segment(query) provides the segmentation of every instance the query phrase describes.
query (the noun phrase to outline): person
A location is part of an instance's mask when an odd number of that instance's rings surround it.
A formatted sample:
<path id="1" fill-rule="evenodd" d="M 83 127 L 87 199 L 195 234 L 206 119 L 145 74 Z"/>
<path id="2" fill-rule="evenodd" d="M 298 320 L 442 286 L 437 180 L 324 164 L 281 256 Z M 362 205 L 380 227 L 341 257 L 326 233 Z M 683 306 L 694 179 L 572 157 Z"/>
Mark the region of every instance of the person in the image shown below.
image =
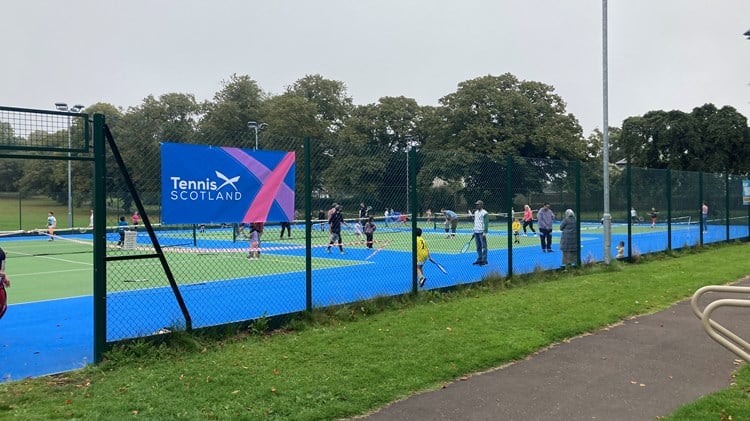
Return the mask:
<path id="1" fill-rule="evenodd" d="M 476 265 L 483 266 L 488 264 L 487 256 L 488 252 L 487 247 L 487 236 L 489 224 L 489 219 L 488 212 L 483 207 L 483 200 L 479 200 L 475 203 L 476 209 L 473 215 L 474 219 L 473 235 L 475 240 L 477 252 L 477 260 L 472 264 Z"/>
<path id="2" fill-rule="evenodd" d="M 524 206 L 523 221 L 523 225 L 524 237 L 527 233 L 527 226 L 531 230 L 534 236 L 536 236 L 536 232 L 533 225 L 533 212 L 528 204 Z"/>
<path id="3" fill-rule="evenodd" d="M 119 235 L 119 240 L 117 244 L 118 246 L 122 246 L 124 245 L 125 233 L 128 227 L 128 224 L 126 220 L 125 216 L 120 216 L 119 219 L 117 226 L 117 231 Z"/>
<path id="4" fill-rule="evenodd" d="M 87 227 L 92 228 L 93 228 L 94 224 L 94 210 L 92 209 L 90 209 L 89 226 Z"/>
<path id="5" fill-rule="evenodd" d="M 260 258 L 260 233 L 258 229 L 256 229 L 257 225 L 253 223 L 249 225 L 250 234 L 249 232 L 249 252 L 247 258 L 251 260 L 255 260 Z"/>
<path id="6" fill-rule="evenodd" d="M 10 287 L 11 285 L 10 279 L 7 277 L 5 264 L 6 262 L 6 254 L 2 248 L 0 248 L 0 283 L 4 287 Z"/>
<path id="7" fill-rule="evenodd" d="M 365 224 L 369 215 L 369 213 L 368 209 L 362 201 L 360 204 L 359 213 L 359 217 L 360 223 L 361 225 Z"/>
<path id="8" fill-rule="evenodd" d="M 616 259 L 620 260 L 624 259 L 625 255 L 624 254 L 625 248 L 625 244 L 623 240 L 620 240 L 616 247 L 617 254 L 616 255 Z"/>
<path id="9" fill-rule="evenodd" d="M 565 212 L 565 216 L 560 225 L 561 237 L 559 246 L 562 253 L 562 267 L 575 266 L 577 262 L 578 241 L 579 243 L 577 224 L 575 213 L 572 209 L 567 209 Z"/>
<path id="10" fill-rule="evenodd" d="M 386 208 L 384 212 L 384 222 L 386 227 L 388 227 L 388 225 L 390 213 L 388 208 Z"/>
<path id="11" fill-rule="evenodd" d="M 140 216 L 138 211 L 135 211 L 132 216 L 131 218 L 132 220 L 132 224 L 137 228 L 141 220 Z"/>
<path id="12" fill-rule="evenodd" d="M 454 212 L 452 210 L 448 210 L 444 208 L 440 208 L 445 218 L 445 228 L 446 238 L 455 238 L 458 221 L 458 215 Z"/>
<path id="13" fill-rule="evenodd" d="M 371 215 L 368 220 L 364 226 L 364 233 L 366 238 L 366 242 L 367 248 L 373 248 L 373 236 L 376 229 L 376 225 L 373 221 L 373 217 Z"/>
<path id="14" fill-rule="evenodd" d="M 701 212 L 702 228 L 704 233 L 708 232 L 707 231 L 707 221 L 709 212 L 709 208 L 707 204 L 707 202 L 703 201 L 702 204 L 701 208 Z"/>
<path id="15" fill-rule="evenodd" d="M 518 218 L 514 218 L 512 225 L 512 229 L 514 237 L 514 243 L 520 243 L 520 236 L 521 224 Z"/>
<path id="16" fill-rule="evenodd" d="M 651 220 L 651 228 L 655 228 L 657 220 L 658 215 L 658 211 L 653 207 L 652 207 L 650 213 L 649 211 L 649 216 Z"/>
<path id="17" fill-rule="evenodd" d="M 264 226 L 265 222 L 254 222 L 252 223 L 252 227 L 256 232 L 257 230 L 257 257 L 260 258 L 262 243 L 262 237 L 264 230 Z"/>
<path id="18" fill-rule="evenodd" d="M 336 209 L 339 205 L 338 204 L 334 202 L 332 205 L 332 208 L 327 211 L 327 217 L 326 215 L 327 220 L 330 220 L 331 216 L 335 213 Z M 329 233 L 330 231 L 330 225 L 329 227 Z"/>
<path id="19" fill-rule="evenodd" d="M 279 240 L 283 238 L 284 231 L 286 230 L 287 234 L 287 238 L 291 238 L 291 223 L 288 221 L 283 221 L 280 223 L 281 229 Z"/>
<path id="20" fill-rule="evenodd" d="M 341 211 L 343 206 L 337 205 L 335 209 L 328 222 L 329 224 L 329 229 L 331 236 L 329 244 L 326 249 L 327 253 L 331 253 L 331 246 L 337 243 L 340 250 L 340 254 L 346 254 L 343 248 L 341 236 L 341 225 L 343 224 L 349 227 L 349 226 L 344 220 L 343 215 Z"/>
<path id="21" fill-rule="evenodd" d="M 49 237 L 48 241 L 53 241 L 54 239 L 54 234 L 57 222 L 55 215 L 54 217 L 54 212 L 50 211 L 48 214 L 47 221 L 47 229 Z"/>
<path id="22" fill-rule="evenodd" d="M 422 236 L 422 228 L 416 228 L 415 232 L 416 236 L 417 256 L 417 271 L 419 286 L 423 287 L 426 281 L 423 268 L 425 263 L 429 258 L 429 250 L 425 240 Z"/>
<path id="23" fill-rule="evenodd" d="M 357 219 L 354 224 L 353 231 L 354 229 L 354 235 L 356 239 L 357 242 L 361 242 L 363 234 L 362 229 L 362 224 L 361 224 L 359 219 Z"/>
<path id="24" fill-rule="evenodd" d="M 544 203 L 543 207 L 537 211 L 537 217 L 539 233 L 541 244 L 542 252 L 553 252 L 551 244 L 552 244 L 552 227 L 555 216 L 551 208 L 549 203 Z"/>
<path id="25" fill-rule="evenodd" d="M 318 216 L 317 218 L 320 222 L 320 229 L 321 231 L 325 231 L 325 229 L 326 213 L 322 210 L 324 209 L 319 209 Z"/>
<path id="26" fill-rule="evenodd" d="M 406 223 L 408 220 L 408 219 L 407 215 L 402 213 L 403 214 L 399 214 L 398 219 L 399 223 L 402 225 L 406 225 Z"/>
<path id="27" fill-rule="evenodd" d="M 636 209 L 633 207 L 630 212 L 631 221 L 633 224 L 637 224 L 639 221 L 639 217 L 638 217 Z"/>
<path id="28" fill-rule="evenodd" d="M 425 213 L 426 218 L 426 222 L 429 224 L 431 221 L 432 223 L 432 213 L 431 208 L 428 208 Z"/>

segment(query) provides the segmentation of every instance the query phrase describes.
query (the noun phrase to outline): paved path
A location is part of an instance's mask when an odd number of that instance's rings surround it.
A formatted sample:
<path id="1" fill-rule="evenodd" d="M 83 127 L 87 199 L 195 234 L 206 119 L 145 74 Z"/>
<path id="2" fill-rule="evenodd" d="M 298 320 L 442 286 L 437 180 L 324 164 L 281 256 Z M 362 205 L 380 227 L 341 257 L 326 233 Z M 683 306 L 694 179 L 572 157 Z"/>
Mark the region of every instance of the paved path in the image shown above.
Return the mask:
<path id="1" fill-rule="evenodd" d="M 692 312 L 689 299 L 656 314 L 634 318 L 617 325 L 555 345 L 523 360 L 498 369 L 474 375 L 463 381 L 457 381 L 440 390 L 422 393 L 392 404 L 365 418 L 371 420 L 604 420 L 653 420 L 658 416 L 668 415 L 677 408 L 702 396 L 727 387 L 731 381 L 731 375 L 738 367 L 739 358 L 709 338 Z M 713 319 L 746 339 L 750 338 L 750 326 L 747 309 L 726 308 L 715 312 Z M 750 298 L 750 295 L 707 293 L 701 307 L 718 298 Z M 750 277 L 736 284 L 750 287 Z"/>

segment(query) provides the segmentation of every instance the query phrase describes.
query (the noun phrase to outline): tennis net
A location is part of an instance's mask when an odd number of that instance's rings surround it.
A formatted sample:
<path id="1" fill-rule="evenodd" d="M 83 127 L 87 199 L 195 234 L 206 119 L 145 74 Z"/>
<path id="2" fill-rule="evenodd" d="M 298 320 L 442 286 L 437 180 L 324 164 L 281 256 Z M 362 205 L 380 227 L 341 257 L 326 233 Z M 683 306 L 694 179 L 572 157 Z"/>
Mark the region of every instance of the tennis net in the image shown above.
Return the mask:
<path id="1" fill-rule="evenodd" d="M 93 235 L 89 232 L 88 234 L 78 229 L 63 229 L 56 230 L 54 235 L 49 234 L 43 230 L 0 232 L 0 245 L 10 257 L 28 257 L 50 255 L 85 253 L 89 253 L 93 252 Z"/>

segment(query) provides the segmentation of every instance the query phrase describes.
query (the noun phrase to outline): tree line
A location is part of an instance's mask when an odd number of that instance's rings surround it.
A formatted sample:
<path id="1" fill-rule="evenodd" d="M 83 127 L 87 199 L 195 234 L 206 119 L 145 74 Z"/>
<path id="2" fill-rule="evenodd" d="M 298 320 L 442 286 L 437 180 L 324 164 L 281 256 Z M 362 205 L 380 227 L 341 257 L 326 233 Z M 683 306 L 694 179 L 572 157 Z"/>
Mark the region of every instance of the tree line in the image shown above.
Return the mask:
<path id="1" fill-rule="evenodd" d="M 86 114 L 103 113 L 135 177 L 146 179 L 157 177 L 160 141 L 199 143 L 209 135 L 220 133 L 223 145 L 253 148 L 256 132 L 248 127 L 250 120 L 268 124 L 259 134 L 261 149 L 281 149 L 279 139 L 314 138 L 313 189 L 318 193 L 336 194 L 353 189 L 364 195 L 384 194 L 368 190 L 401 184 L 409 148 L 434 159 L 417 161 L 422 171 L 417 182 L 427 186 L 439 176 L 453 193 L 483 181 L 476 175 L 494 163 L 498 172 L 507 156 L 601 163 L 602 135 L 599 129 L 585 137 L 577 118 L 566 110 L 566 104 L 550 84 L 522 80 L 508 73 L 497 76 L 487 75 L 459 83 L 455 91 L 440 98 L 438 106 L 423 106 L 408 97 L 383 97 L 373 104 L 355 105 L 343 82 L 312 74 L 301 78 L 277 95 L 266 93 L 249 75 L 231 75 L 212 99 L 199 103 L 191 93 L 169 93 L 156 97 L 149 95 L 139 104 L 125 109 L 103 102 L 86 107 Z M 750 133 L 746 118 L 732 107 L 703 104 L 690 112 L 657 110 L 625 119 L 620 127 L 609 127 L 611 163 L 624 162 L 651 168 L 743 174 L 750 172 Z M 42 165 L 32 161 L 0 159 L 0 170 L 8 190 L 47 195 L 62 202 L 66 201 L 67 177 L 65 160 Z M 91 197 L 91 164 L 75 161 L 73 172 L 74 199 L 79 207 Z M 0 135 L 6 143 L 18 136 L 9 123 L 0 122 Z M 31 132 L 28 139 L 60 134 Z M 488 161 L 471 167 L 478 154 Z M 111 190 L 118 189 L 116 177 L 111 177 Z M 290 147 L 301 148 L 301 142 L 290 142 Z M 82 130 L 74 125 L 72 133 Z"/>

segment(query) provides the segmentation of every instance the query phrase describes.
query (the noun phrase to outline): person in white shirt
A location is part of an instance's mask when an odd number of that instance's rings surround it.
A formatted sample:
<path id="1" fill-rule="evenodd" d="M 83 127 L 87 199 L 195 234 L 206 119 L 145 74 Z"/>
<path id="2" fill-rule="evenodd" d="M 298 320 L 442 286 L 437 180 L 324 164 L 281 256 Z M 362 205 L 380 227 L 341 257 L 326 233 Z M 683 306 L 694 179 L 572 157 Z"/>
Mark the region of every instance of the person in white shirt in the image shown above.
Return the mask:
<path id="1" fill-rule="evenodd" d="M 483 207 L 483 201 L 479 200 L 475 203 L 476 209 L 473 215 L 474 219 L 473 235 L 475 240 L 477 252 L 477 260 L 472 264 L 475 265 L 483 266 L 488 264 L 487 257 L 487 238 L 489 217 L 487 211 Z"/>

